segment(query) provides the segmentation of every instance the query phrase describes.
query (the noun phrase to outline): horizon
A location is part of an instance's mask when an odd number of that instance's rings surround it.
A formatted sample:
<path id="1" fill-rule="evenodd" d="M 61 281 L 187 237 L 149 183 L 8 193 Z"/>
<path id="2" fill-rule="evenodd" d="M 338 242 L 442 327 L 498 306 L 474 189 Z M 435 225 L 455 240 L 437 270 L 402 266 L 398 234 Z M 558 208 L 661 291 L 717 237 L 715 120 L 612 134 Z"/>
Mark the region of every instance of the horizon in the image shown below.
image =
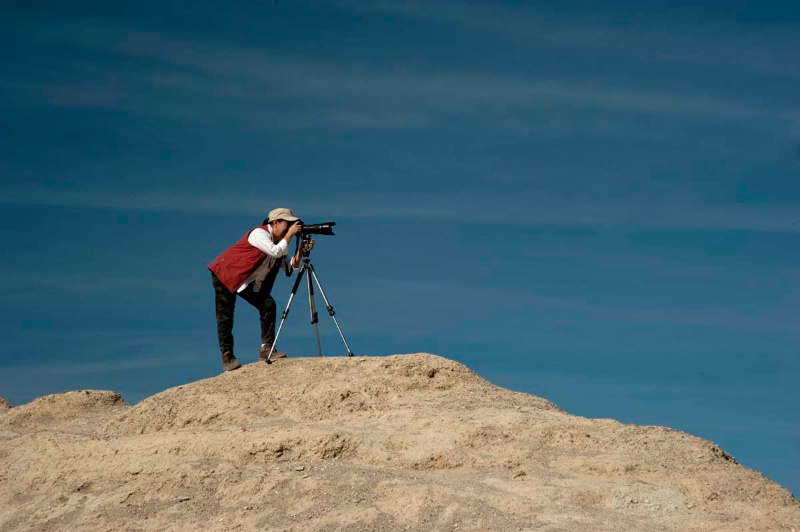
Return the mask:
<path id="1" fill-rule="evenodd" d="M 151 6 L 131 2 L 15 5 L 4 9 L 0 105 L 4 138 L 0 160 L 4 283 L 0 395 L 15 407 L 41 396 L 76 389 L 114 390 L 132 404 L 167 388 L 217 375 L 221 372 L 208 263 L 277 207 L 289 207 L 308 223 L 336 221 L 335 236 L 318 236 L 311 258 L 353 353 L 368 356 L 428 352 L 462 363 L 496 385 L 548 399 L 571 414 L 643 425 L 663 425 L 713 441 L 741 463 L 800 495 L 800 312 L 800 97 L 797 93 L 800 8 L 777 2 L 603 2 L 567 1 L 556 6 L 518 2 L 250 1 L 229 9 L 213 3 L 170 0 Z M 302 286 L 278 343 L 292 357 L 318 355 Z M 243 364 L 258 360 L 257 313 L 240 300 L 235 317 L 236 354 Z M 316 294 L 324 355 L 342 355 L 343 344 Z M 273 290 L 279 321 L 293 282 L 280 276 Z"/>

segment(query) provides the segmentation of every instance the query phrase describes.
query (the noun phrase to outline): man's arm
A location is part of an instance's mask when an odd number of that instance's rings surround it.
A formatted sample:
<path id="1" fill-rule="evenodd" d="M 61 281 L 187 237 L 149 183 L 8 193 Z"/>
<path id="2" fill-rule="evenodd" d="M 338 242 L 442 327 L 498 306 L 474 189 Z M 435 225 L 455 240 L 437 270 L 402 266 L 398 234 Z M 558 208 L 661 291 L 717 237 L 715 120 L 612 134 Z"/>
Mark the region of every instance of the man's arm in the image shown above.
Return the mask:
<path id="1" fill-rule="evenodd" d="M 271 257 L 278 258 L 288 255 L 288 240 L 284 239 L 280 240 L 277 244 L 273 243 L 269 233 L 265 230 L 260 228 L 256 228 L 248 235 L 248 243 L 262 251 Z"/>
<path id="2" fill-rule="evenodd" d="M 290 271 L 286 273 L 291 273 L 292 270 L 299 268 L 302 257 L 302 245 L 300 245 L 296 254 L 291 259 L 289 262 Z"/>

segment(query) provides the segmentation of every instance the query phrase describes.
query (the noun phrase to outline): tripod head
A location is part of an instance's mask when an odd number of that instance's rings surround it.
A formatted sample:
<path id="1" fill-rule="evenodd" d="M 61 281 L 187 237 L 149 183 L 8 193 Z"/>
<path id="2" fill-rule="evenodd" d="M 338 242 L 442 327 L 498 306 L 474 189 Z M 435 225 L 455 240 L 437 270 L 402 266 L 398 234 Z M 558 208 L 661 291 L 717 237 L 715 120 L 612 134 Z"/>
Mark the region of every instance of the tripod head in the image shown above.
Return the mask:
<path id="1" fill-rule="evenodd" d="M 307 259 L 310 256 L 311 248 L 310 244 L 312 239 L 310 235 L 306 234 L 299 235 L 299 233 L 296 237 L 296 249 L 301 249 L 303 257 Z"/>

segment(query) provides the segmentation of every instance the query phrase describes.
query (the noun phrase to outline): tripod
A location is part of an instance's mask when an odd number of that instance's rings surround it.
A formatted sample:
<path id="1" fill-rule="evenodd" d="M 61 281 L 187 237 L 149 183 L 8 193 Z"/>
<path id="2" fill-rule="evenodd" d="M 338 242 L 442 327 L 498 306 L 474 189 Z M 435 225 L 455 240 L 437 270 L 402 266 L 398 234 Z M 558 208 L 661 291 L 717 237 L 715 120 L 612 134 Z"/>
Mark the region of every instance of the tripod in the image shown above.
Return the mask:
<path id="1" fill-rule="evenodd" d="M 312 282 L 312 277 L 316 284 L 325 303 L 328 314 L 332 317 L 341 338 L 350 357 L 355 356 L 349 347 L 342 331 L 335 316 L 335 312 L 333 308 L 325 294 L 316 274 L 314 267 L 310 260 L 309 236 L 303 234 L 301 243 L 303 252 L 303 260 L 289 297 L 286 308 L 283 312 L 276 336 L 266 360 L 268 364 L 272 364 L 271 357 L 273 353 L 285 321 L 289 313 L 290 309 L 298 288 L 303 278 L 304 274 L 309 273 L 306 277 L 310 311 L 311 323 L 315 328 L 317 345 L 319 356 L 323 356 L 318 323 L 319 322 L 314 295 L 314 288 Z"/>

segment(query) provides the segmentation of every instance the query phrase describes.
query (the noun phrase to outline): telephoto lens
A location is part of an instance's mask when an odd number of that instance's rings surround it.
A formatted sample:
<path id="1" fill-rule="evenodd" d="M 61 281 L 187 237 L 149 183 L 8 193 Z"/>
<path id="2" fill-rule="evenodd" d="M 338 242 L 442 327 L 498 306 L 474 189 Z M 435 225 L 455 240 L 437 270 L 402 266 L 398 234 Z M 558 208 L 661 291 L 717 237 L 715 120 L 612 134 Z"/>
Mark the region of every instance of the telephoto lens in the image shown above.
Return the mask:
<path id="1" fill-rule="evenodd" d="M 323 222 L 323 223 L 303 225 L 302 232 L 303 235 L 334 235 L 332 228 L 337 223 L 333 222 Z"/>

